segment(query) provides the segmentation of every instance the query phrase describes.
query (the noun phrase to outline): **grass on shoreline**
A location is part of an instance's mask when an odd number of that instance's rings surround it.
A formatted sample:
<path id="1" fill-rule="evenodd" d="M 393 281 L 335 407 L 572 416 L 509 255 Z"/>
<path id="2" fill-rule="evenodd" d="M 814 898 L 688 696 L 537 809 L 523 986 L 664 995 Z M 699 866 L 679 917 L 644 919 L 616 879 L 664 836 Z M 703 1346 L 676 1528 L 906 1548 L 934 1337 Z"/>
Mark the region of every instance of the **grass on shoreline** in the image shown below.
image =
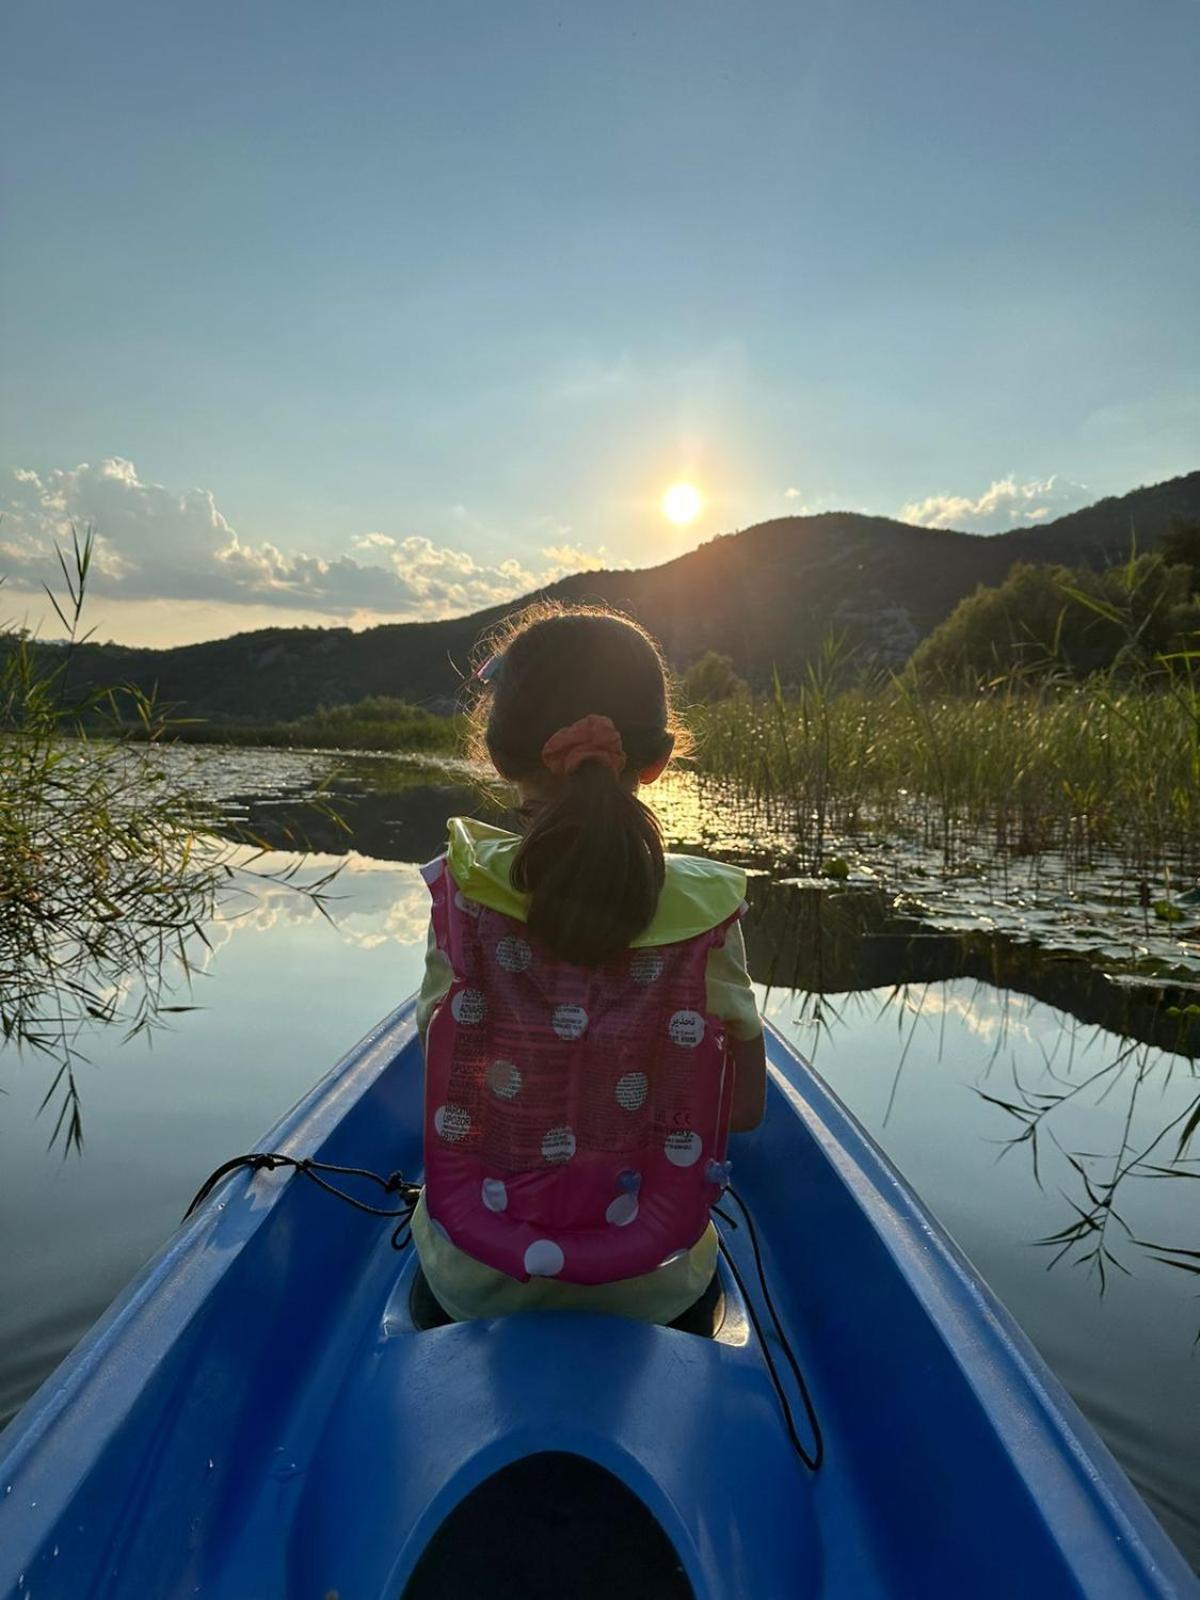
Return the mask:
<path id="1" fill-rule="evenodd" d="M 1075 684 L 1007 682 L 990 691 L 956 695 L 932 690 L 904 677 L 868 686 L 837 687 L 835 671 L 819 669 L 794 694 L 735 698 L 694 712 L 699 772 L 731 784 L 740 801 L 769 828 L 794 839 L 797 858 L 820 871 L 832 838 L 858 832 L 914 834 L 939 852 L 948 870 L 968 854 L 1057 855 L 1073 870 L 1085 870 L 1101 854 L 1115 855 L 1138 876 L 1195 879 L 1200 870 L 1200 679 L 1157 680 L 1155 686 L 1118 686 L 1102 675 Z"/>
<path id="2" fill-rule="evenodd" d="M 319 709 L 306 717 L 286 722 L 245 724 L 184 719 L 172 721 L 170 735 L 176 741 L 193 744 L 452 755 L 459 753 L 464 735 L 459 717 L 436 716 L 397 698 L 376 696 L 351 704 Z"/>
<path id="3" fill-rule="evenodd" d="M 798 689 L 760 697 L 744 693 L 690 710 L 699 776 L 714 780 L 768 830 L 791 841 L 795 860 L 820 872 L 835 841 L 859 833 L 903 835 L 939 851 L 947 871 L 977 855 L 1056 856 L 1072 871 L 1085 871 L 1099 855 L 1115 856 L 1137 877 L 1193 881 L 1200 873 L 1200 677 L 1157 678 L 1139 686 L 1098 674 L 1082 683 L 1011 676 L 989 689 L 950 693 L 905 677 L 847 683 L 844 664 L 832 649 Z M 288 722 L 252 725 L 174 722 L 170 735 L 187 743 L 440 755 L 461 754 L 464 731 L 461 718 L 436 716 L 398 699 L 376 697 Z"/>

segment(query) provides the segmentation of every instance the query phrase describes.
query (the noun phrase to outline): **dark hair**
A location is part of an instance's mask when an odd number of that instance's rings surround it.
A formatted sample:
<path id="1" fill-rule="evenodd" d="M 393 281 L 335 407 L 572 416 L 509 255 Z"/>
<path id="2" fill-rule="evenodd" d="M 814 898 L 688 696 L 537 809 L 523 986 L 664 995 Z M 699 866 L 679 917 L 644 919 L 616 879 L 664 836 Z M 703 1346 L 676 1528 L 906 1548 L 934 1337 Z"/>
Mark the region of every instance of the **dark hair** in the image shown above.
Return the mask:
<path id="1" fill-rule="evenodd" d="M 486 753 L 500 774 L 512 782 L 539 778 L 546 798 L 535 805 L 513 866 L 512 885 L 530 896 L 527 921 L 531 934 L 554 954 L 577 965 L 598 966 L 626 949 L 653 917 L 664 880 L 663 842 L 658 821 L 633 791 L 629 778 L 668 759 L 682 734 L 672 712 L 666 671 L 660 650 L 648 633 L 631 619 L 604 608 L 567 608 L 542 602 L 512 618 L 482 647 L 494 665 L 471 711 L 476 756 Z M 620 734 L 627 761 L 620 776 L 603 761 L 586 760 L 564 777 L 553 777 L 542 760 L 542 747 L 557 732 L 590 715 L 609 717 Z"/>

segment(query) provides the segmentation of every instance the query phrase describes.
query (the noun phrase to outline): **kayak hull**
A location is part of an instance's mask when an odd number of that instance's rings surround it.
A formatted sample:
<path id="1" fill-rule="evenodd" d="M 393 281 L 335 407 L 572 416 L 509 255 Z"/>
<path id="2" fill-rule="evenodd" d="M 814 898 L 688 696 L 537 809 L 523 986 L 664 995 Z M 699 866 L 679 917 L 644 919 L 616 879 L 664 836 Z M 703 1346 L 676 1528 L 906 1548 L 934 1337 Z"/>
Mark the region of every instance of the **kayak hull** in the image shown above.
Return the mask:
<path id="1" fill-rule="evenodd" d="M 758 1227 L 769 1286 L 815 1401 L 828 1449 L 823 1470 L 811 1475 L 793 1452 L 741 1287 L 722 1262 L 725 1314 L 713 1338 L 596 1315 L 544 1313 L 419 1331 L 408 1308 L 416 1261 L 391 1249 L 389 1224 L 351 1210 L 288 1172 L 235 1173 L 181 1228 L 13 1422 L 0 1445 L 0 1593 L 69 1599 L 185 1596 L 397 1600 L 435 1537 L 477 1493 L 533 1457 L 549 1464 L 538 1500 L 552 1498 L 557 1461 L 585 1460 L 626 1487 L 666 1536 L 694 1596 L 1070 1597 L 1200 1596 L 1200 1586 L 1039 1357 L 881 1154 L 814 1073 L 772 1032 L 768 1113 L 761 1130 L 734 1140 L 735 1179 Z M 374 1030 L 264 1141 L 262 1148 L 380 1170 L 420 1171 L 421 1062 L 410 1003 Z M 573 1570 L 551 1506 L 516 1504 L 495 1554 L 497 1595 L 508 1564 L 543 1542 L 546 1571 Z M 743 1227 L 726 1238 L 751 1299 L 761 1297 Z M 628 1536 L 624 1518 L 615 1517 L 613 1544 Z"/>

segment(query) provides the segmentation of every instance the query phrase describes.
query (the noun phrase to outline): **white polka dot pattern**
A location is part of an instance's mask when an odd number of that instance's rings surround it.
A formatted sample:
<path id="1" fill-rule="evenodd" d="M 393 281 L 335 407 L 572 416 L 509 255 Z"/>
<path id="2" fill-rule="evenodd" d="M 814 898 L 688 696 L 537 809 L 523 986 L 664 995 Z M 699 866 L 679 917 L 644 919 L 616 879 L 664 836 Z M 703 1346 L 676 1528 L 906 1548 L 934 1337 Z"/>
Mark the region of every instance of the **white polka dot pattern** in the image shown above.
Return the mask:
<path id="1" fill-rule="evenodd" d="M 631 957 L 629 970 L 632 981 L 641 985 L 648 985 L 656 981 L 661 975 L 665 966 L 665 961 L 661 953 L 655 949 L 643 949 L 635 952 Z"/>
<path id="2" fill-rule="evenodd" d="M 569 1161 L 574 1155 L 576 1150 L 576 1137 L 571 1127 L 561 1126 L 549 1130 L 544 1136 L 541 1143 L 541 1151 L 543 1159 L 549 1162 L 560 1163 Z"/>
<path id="3" fill-rule="evenodd" d="M 566 1004 L 556 1007 L 552 1017 L 552 1028 L 557 1036 L 567 1041 L 574 1041 L 580 1039 L 586 1031 L 588 1024 L 588 1014 L 582 1006 Z"/>
<path id="4" fill-rule="evenodd" d="M 687 1130 L 676 1130 L 667 1137 L 664 1146 L 664 1152 L 672 1165 L 683 1168 L 692 1166 L 698 1159 L 701 1153 L 702 1141 L 698 1133 Z"/>
<path id="5" fill-rule="evenodd" d="M 565 1263 L 565 1258 L 562 1250 L 555 1242 L 545 1239 L 539 1239 L 530 1244 L 526 1250 L 523 1258 L 525 1271 L 531 1276 L 550 1277 L 556 1276 L 562 1269 Z"/>
<path id="6" fill-rule="evenodd" d="M 501 1058 L 491 1062 L 486 1071 L 486 1082 L 489 1089 L 494 1095 L 503 1100 L 513 1100 L 521 1090 L 523 1082 L 522 1074 L 513 1062 Z"/>
<path id="7" fill-rule="evenodd" d="M 669 1022 L 669 1032 L 672 1042 L 681 1047 L 693 1048 L 699 1045 L 704 1037 L 705 1021 L 701 1014 L 692 1010 L 682 1010 L 674 1013 Z"/>
<path id="8" fill-rule="evenodd" d="M 625 1227 L 632 1223 L 638 1215 L 639 1203 L 636 1194 L 621 1194 L 606 1207 L 605 1217 L 607 1222 L 618 1227 Z"/>
<path id="9" fill-rule="evenodd" d="M 496 948 L 496 958 L 500 966 L 509 973 L 519 973 L 524 971 L 530 966 L 532 959 L 532 949 L 526 941 L 516 936 L 506 936 L 498 941 Z"/>
<path id="10" fill-rule="evenodd" d="M 633 1112 L 639 1110 L 645 1102 L 648 1091 L 648 1079 L 645 1073 L 637 1071 L 624 1074 L 617 1082 L 615 1089 L 615 1096 L 618 1103 L 624 1110 Z"/>
<path id="11" fill-rule="evenodd" d="M 436 1110 L 434 1117 L 434 1128 L 439 1137 L 448 1143 L 454 1143 L 466 1136 L 471 1126 L 471 1119 L 468 1111 L 458 1105 L 446 1104 Z"/>
<path id="12" fill-rule="evenodd" d="M 456 1027 L 438 1033 L 428 1072 L 428 1196 L 437 1211 L 453 1194 L 456 1247 L 512 1275 L 540 1280 L 592 1281 L 599 1267 L 614 1277 L 646 1272 L 692 1230 L 700 1200 L 717 1194 L 728 1174 L 709 1158 L 722 1139 L 720 1094 L 723 1029 L 707 1012 L 702 959 L 711 940 L 689 941 L 685 952 L 653 947 L 629 950 L 608 973 L 624 991 L 610 1001 L 602 985 L 536 947 L 525 925 L 467 898 L 444 871 L 435 887 L 435 915 L 455 954 L 456 978 L 447 1000 Z M 430 1216 L 430 1239 L 449 1240 L 449 1233 Z M 641 1192 L 651 1197 L 642 1217 Z"/>
<path id="13" fill-rule="evenodd" d="M 487 1007 L 485 997 L 481 991 L 470 988 L 465 988 L 456 992 L 451 1003 L 451 1011 L 455 1021 L 464 1026 L 473 1026 L 482 1022 L 486 1014 Z"/>

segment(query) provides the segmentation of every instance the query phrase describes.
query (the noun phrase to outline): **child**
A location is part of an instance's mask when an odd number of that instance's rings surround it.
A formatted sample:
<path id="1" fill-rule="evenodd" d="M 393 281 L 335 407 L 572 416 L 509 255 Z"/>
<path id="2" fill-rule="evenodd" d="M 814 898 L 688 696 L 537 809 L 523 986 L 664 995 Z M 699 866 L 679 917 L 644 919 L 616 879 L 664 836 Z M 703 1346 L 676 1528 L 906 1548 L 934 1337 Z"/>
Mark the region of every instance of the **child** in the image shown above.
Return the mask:
<path id="1" fill-rule="evenodd" d="M 761 1121 L 765 1090 L 764 1046 L 738 922 L 744 906 L 745 874 L 726 864 L 664 853 L 658 823 L 637 792 L 660 777 L 679 741 L 661 655 L 646 631 L 615 612 L 542 606 L 512 621 L 483 669 L 474 713 L 478 746 L 519 793 L 526 829 L 518 836 L 467 818 L 451 818 L 448 852 L 424 870 L 434 901 L 426 973 L 416 1012 L 426 1051 L 426 1185 L 411 1228 L 429 1288 L 451 1318 L 470 1319 L 529 1309 L 595 1309 L 665 1324 L 702 1298 L 715 1276 L 717 1241 L 708 1213 L 727 1179 L 726 1136 Z"/>

